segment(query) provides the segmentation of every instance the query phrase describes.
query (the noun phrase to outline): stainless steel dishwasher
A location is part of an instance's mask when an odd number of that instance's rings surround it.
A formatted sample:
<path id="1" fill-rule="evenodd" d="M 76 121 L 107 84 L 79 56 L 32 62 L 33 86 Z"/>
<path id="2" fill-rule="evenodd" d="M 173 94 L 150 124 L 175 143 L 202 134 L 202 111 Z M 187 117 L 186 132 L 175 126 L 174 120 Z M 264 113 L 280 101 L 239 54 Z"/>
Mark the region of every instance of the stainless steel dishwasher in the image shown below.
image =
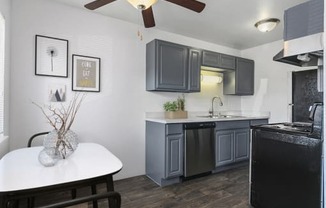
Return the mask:
<path id="1" fill-rule="evenodd" d="M 184 124 L 185 135 L 184 162 L 184 177 L 188 177 L 204 173 L 210 172 L 214 169 L 215 165 L 215 148 L 214 135 L 215 122 L 205 122 L 203 123 L 188 123 Z"/>

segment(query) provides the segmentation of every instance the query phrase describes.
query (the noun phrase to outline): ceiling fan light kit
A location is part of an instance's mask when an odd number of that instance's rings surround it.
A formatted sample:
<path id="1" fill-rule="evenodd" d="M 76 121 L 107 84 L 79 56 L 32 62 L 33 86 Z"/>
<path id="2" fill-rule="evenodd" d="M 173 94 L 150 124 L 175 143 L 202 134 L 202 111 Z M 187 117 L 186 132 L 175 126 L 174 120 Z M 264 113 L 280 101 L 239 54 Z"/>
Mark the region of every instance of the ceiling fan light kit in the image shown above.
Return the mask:
<path id="1" fill-rule="evenodd" d="M 268 18 L 257 22 L 255 25 L 255 26 L 259 31 L 264 32 L 268 32 L 272 30 L 279 24 L 280 20 L 276 18 Z"/>
<path id="2" fill-rule="evenodd" d="M 153 15 L 152 5 L 156 3 L 158 1 L 156 0 L 126 0 L 136 8 L 140 10 L 142 10 L 142 14 L 145 27 L 146 28 L 154 27 L 155 26 L 154 13 Z M 196 0 L 164 0 L 180 6 L 199 13 L 205 8 L 205 4 Z M 85 8 L 92 10 L 94 10 L 98 8 L 108 4 L 117 1 L 115 0 L 96 0 L 94 1 L 89 3 L 85 5 Z"/>
<path id="3" fill-rule="evenodd" d="M 156 0 L 128 0 L 128 2 L 136 8 L 141 10 L 145 10 L 152 6 L 153 5 L 158 1 Z"/>

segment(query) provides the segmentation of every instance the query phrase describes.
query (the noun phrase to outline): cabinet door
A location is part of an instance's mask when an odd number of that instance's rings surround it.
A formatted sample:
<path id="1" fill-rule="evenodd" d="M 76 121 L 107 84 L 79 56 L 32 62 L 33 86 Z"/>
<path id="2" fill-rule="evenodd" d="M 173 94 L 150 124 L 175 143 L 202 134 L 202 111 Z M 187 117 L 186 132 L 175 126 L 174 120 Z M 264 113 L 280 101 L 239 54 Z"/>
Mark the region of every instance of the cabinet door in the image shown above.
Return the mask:
<path id="1" fill-rule="evenodd" d="M 220 54 L 218 53 L 207 51 L 203 51 L 202 56 L 202 65 L 205 66 L 217 68 L 219 67 L 220 58 Z"/>
<path id="2" fill-rule="evenodd" d="M 175 135 L 169 135 L 166 137 L 166 141 L 165 168 L 165 178 L 169 178 L 183 175 L 183 134 L 177 134 Z"/>
<path id="3" fill-rule="evenodd" d="M 249 129 L 239 129 L 241 130 L 236 130 L 234 131 L 235 139 L 235 162 L 249 159 Z"/>
<path id="4" fill-rule="evenodd" d="M 237 58 L 237 59 L 236 78 L 235 76 L 236 83 L 235 90 L 236 94 L 241 95 L 253 95 L 254 93 L 254 61 L 252 60 L 245 59 L 241 58 Z"/>
<path id="5" fill-rule="evenodd" d="M 170 91 L 186 91 L 188 87 L 188 47 L 180 45 L 162 41 L 158 41 L 157 44 L 157 63 L 156 69 L 157 67 L 156 78 L 156 88 L 158 89 Z"/>
<path id="6" fill-rule="evenodd" d="M 189 86 L 189 91 L 192 92 L 200 92 L 200 76 L 201 58 L 201 50 L 191 49 L 189 51 L 189 82 L 188 80 Z"/>
<path id="7" fill-rule="evenodd" d="M 220 54 L 220 62 L 219 67 L 224 69 L 228 69 L 235 70 L 236 66 L 236 57 L 224 54 Z"/>
<path id="8" fill-rule="evenodd" d="M 228 164 L 233 162 L 234 160 L 234 131 L 230 130 L 227 130 L 223 131 L 216 131 L 215 146 L 216 144 L 215 151 L 215 159 L 216 167 Z"/>

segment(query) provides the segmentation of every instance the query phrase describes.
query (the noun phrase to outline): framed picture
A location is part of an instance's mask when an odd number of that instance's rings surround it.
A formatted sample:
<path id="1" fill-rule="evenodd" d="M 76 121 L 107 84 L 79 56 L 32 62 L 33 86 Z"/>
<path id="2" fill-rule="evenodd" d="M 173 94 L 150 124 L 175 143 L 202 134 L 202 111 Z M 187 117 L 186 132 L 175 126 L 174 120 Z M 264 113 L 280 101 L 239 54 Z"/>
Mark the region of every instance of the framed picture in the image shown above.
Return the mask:
<path id="1" fill-rule="evenodd" d="M 100 92 L 100 58 L 85 56 L 73 54 L 72 57 L 72 63 L 73 61 L 72 68 L 72 91 L 77 91 Z"/>
<path id="2" fill-rule="evenodd" d="M 35 75 L 45 76 L 62 77 L 68 77 L 68 40 L 38 35 L 36 35 L 35 40 Z"/>
<path id="3" fill-rule="evenodd" d="M 66 100 L 66 86 L 61 84 L 51 84 L 50 86 L 49 84 L 48 97 L 49 102 L 65 102 Z"/>

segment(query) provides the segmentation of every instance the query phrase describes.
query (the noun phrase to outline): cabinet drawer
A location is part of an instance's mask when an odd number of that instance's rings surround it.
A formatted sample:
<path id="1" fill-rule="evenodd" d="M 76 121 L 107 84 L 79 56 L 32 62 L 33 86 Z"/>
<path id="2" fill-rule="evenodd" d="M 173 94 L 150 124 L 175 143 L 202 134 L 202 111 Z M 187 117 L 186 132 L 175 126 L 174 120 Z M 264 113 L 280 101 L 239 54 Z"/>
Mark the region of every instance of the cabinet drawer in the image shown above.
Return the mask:
<path id="1" fill-rule="evenodd" d="M 170 124 L 166 125 L 166 135 L 177 134 L 182 134 L 183 132 L 183 125 L 181 124 Z"/>
<path id="2" fill-rule="evenodd" d="M 250 126 L 250 122 L 247 120 L 243 121 L 228 121 L 216 122 L 216 128 L 214 129 L 219 130 L 224 130 L 244 128 L 249 128 Z"/>

